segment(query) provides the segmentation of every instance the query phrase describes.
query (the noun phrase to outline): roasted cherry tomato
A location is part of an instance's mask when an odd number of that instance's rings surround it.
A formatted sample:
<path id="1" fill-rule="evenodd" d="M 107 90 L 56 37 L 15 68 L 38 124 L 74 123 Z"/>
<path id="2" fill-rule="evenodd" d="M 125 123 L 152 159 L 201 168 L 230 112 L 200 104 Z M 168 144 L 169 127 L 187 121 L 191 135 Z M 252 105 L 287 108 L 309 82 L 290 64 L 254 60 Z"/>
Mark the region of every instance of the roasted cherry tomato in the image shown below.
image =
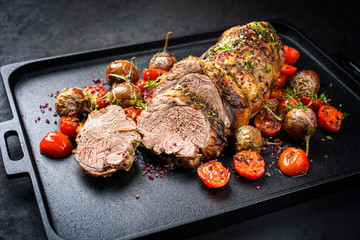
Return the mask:
<path id="1" fill-rule="evenodd" d="M 66 156 L 71 153 L 71 152 L 73 148 L 71 141 L 68 139 L 66 135 L 60 132 L 56 131 L 52 132 L 50 132 L 44 137 L 40 143 L 40 150 L 41 154 L 43 154 L 56 158 L 61 158 Z"/>
<path id="2" fill-rule="evenodd" d="M 229 170 L 222 165 L 222 163 L 215 160 L 211 160 L 211 161 L 201 164 L 197 169 L 197 173 L 200 178 L 204 183 L 207 186 L 211 188 L 218 188 L 223 186 L 227 184 L 229 180 L 231 174 Z"/>
<path id="3" fill-rule="evenodd" d="M 70 138 L 75 138 L 77 135 L 77 128 L 80 124 L 80 122 L 77 118 L 65 117 L 65 116 L 61 118 L 60 123 L 60 132 L 64 134 Z"/>
<path id="4" fill-rule="evenodd" d="M 278 106 L 279 112 L 282 114 L 286 115 L 286 113 L 290 111 L 292 108 L 297 106 L 298 105 L 298 101 L 294 99 L 289 98 L 291 99 L 286 99 L 281 101 Z"/>
<path id="5" fill-rule="evenodd" d="M 283 151 L 279 158 L 278 163 L 279 168 L 281 172 L 287 175 L 292 176 L 301 175 L 307 173 L 309 169 L 310 164 L 308 159 L 304 151 L 301 149 L 290 147 Z"/>
<path id="6" fill-rule="evenodd" d="M 83 92 L 89 99 L 91 106 L 92 109 L 97 109 L 102 108 L 108 105 L 109 104 L 108 101 L 107 96 L 108 92 L 103 86 L 99 85 L 96 85 L 92 86 L 87 86 L 83 91 Z"/>
<path id="7" fill-rule="evenodd" d="M 287 93 L 285 89 L 272 89 L 271 91 L 270 98 L 275 98 L 280 100 L 280 101 L 284 99 L 286 94 Z"/>
<path id="8" fill-rule="evenodd" d="M 272 136 L 280 132 L 282 125 L 282 121 L 278 119 L 270 113 L 269 113 L 265 111 L 261 111 L 261 112 L 257 114 L 254 120 L 254 124 L 256 128 L 258 128 L 261 132 L 263 136 Z"/>
<path id="9" fill-rule="evenodd" d="M 286 82 L 287 76 L 280 74 L 280 76 L 276 79 L 274 85 L 273 83 L 273 88 L 276 89 L 283 88 L 286 84 Z"/>
<path id="10" fill-rule="evenodd" d="M 343 115 L 340 111 L 333 107 L 327 104 L 323 104 L 319 109 L 318 114 L 318 120 L 319 126 L 331 132 L 334 132 L 339 131 L 340 128 L 342 123 Z"/>
<path id="11" fill-rule="evenodd" d="M 280 71 L 281 74 L 286 76 L 288 77 L 294 74 L 297 70 L 297 68 L 293 66 L 289 65 L 285 63 L 284 63 Z"/>
<path id="12" fill-rule="evenodd" d="M 124 110 L 127 117 L 134 119 L 136 119 L 137 116 L 139 116 L 143 109 L 136 109 L 133 107 L 128 107 L 130 108 L 125 108 Z"/>
<path id="13" fill-rule="evenodd" d="M 164 73 L 165 73 L 165 71 L 160 69 L 144 69 L 142 73 L 143 77 L 144 80 L 146 81 L 151 80 L 155 80 Z"/>
<path id="14" fill-rule="evenodd" d="M 300 53 L 295 49 L 286 45 L 284 45 L 285 61 L 286 64 L 293 65 L 296 63 L 300 56 Z"/>
<path id="15" fill-rule="evenodd" d="M 265 105 L 269 108 L 275 113 L 279 112 L 278 111 L 278 106 L 280 102 L 279 99 L 275 98 L 269 98 L 265 103 Z"/>
<path id="16" fill-rule="evenodd" d="M 304 104 L 302 105 L 308 106 L 316 113 L 317 113 L 320 107 L 325 104 L 324 102 L 319 99 L 317 99 L 309 97 L 303 97 L 299 100 Z"/>
<path id="17" fill-rule="evenodd" d="M 145 86 L 147 85 L 147 81 L 146 81 L 142 79 L 138 80 L 136 84 L 142 92 L 143 91 L 147 88 Z"/>
<path id="18" fill-rule="evenodd" d="M 233 161 L 235 169 L 240 175 L 248 179 L 256 179 L 260 177 L 264 174 L 265 170 L 265 161 L 262 157 L 261 155 L 254 151 L 248 150 L 243 150 L 245 151 L 238 152 L 234 157 Z"/>

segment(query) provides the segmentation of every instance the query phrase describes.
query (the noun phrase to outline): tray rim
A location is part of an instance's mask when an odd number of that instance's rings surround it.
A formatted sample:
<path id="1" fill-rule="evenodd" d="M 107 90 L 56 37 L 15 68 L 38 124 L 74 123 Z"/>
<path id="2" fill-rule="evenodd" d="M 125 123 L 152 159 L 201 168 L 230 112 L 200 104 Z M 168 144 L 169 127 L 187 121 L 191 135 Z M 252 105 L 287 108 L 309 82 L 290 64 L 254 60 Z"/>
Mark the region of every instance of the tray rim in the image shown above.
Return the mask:
<path id="1" fill-rule="evenodd" d="M 23 68 L 32 64 L 76 57 L 82 57 L 86 55 L 93 55 L 95 54 L 113 50 L 119 50 L 125 48 L 131 48 L 149 44 L 154 45 L 162 44 L 163 40 L 155 40 L 155 41 L 135 43 L 96 49 L 48 57 L 8 64 L 1 67 L 1 75 L 4 83 L 4 87 L 11 110 L 13 118 L 7 121 L 0 123 L 0 126 L 6 124 L 12 125 L 17 124 L 21 124 L 21 131 L 26 132 L 23 126 L 22 122 L 19 118 L 19 111 L 16 105 L 12 90 L 10 86 L 10 82 L 11 76 L 19 71 Z M 23 172 L 31 178 L 34 190 L 45 229 L 47 235 L 49 239 L 63 239 L 54 231 L 51 221 L 48 217 L 49 212 L 43 198 L 46 197 L 42 192 L 42 184 L 39 180 L 36 171 L 36 167 L 33 163 L 32 166 L 27 166 Z M 234 211 L 239 210 L 235 205 L 227 208 L 223 208 L 215 214 L 211 216 L 205 216 L 201 218 L 195 217 L 192 219 L 188 219 L 167 225 L 149 230 L 144 231 L 129 235 L 123 238 L 143 237 L 169 230 L 194 222 L 201 221 Z M 360 85 L 360 83 L 354 79 L 352 75 L 348 73 L 337 63 L 293 26 L 284 20 L 268 20 L 272 24 L 281 25 L 295 32 L 305 41 L 316 49 L 327 61 L 336 66 L 339 71 L 344 74 L 355 83 L 357 92 Z M 277 198 L 286 196 L 308 190 L 309 189 L 323 185 L 325 183 L 330 183 L 357 175 L 359 175 L 359 170 L 350 171 L 327 178 L 327 181 L 324 180 L 313 182 L 298 186 L 295 191 L 282 191 L 280 195 L 277 193 Z M 220 29 L 212 31 L 208 31 L 193 35 L 187 35 L 175 38 L 180 41 L 189 37 L 197 37 L 214 34 L 221 33 L 229 27 L 225 27 Z M 244 207 L 254 206 L 257 204 L 273 199 L 272 197 L 264 196 L 257 201 L 251 201 Z M 9 176 L 13 175 L 18 176 L 19 173 L 7 173 Z M 356 96 L 360 99 L 358 95 L 354 93 L 354 96 Z M 28 160 L 32 163 L 32 159 Z M 26 142 L 27 137 L 24 137 Z"/>

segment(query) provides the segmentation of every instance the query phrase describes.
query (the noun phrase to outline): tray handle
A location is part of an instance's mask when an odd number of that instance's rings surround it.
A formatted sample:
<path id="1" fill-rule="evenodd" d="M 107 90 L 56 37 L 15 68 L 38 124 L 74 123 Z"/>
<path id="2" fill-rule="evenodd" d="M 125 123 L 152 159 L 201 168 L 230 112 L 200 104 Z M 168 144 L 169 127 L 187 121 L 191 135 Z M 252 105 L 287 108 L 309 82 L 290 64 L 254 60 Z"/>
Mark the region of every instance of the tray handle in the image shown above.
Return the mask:
<path id="1" fill-rule="evenodd" d="M 28 173 L 31 166 L 31 161 L 29 161 L 30 157 L 22 130 L 17 118 L 14 118 L 11 120 L 0 123 L 0 147 L 3 161 L 6 173 L 10 176 Z"/>

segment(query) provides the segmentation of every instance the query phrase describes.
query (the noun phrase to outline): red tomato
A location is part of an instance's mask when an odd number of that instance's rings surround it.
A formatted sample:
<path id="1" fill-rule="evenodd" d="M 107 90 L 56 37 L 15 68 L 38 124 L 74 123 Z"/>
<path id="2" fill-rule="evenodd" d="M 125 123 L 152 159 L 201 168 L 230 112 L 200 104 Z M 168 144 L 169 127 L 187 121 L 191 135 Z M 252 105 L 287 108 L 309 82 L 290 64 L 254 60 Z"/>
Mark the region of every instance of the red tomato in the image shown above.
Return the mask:
<path id="1" fill-rule="evenodd" d="M 260 177 L 264 174 L 265 170 L 265 161 L 262 157 L 261 155 L 254 151 L 247 150 L 243 150 L 245 151 L 238 152 L 234 157 L 233 161 L 235 169 L 240 175 L 248 179 L 256 179 Z"/>
<path id="2" fill-rule="evenodd" d="M 213 160 L 206 163 L 201 164 L 197 169 L 197 173 L 200 178 L 204 183 L 207 186 L 211 188 L 218 188 L 226 185 L 228 182 L 230 178 L 230 171 L 222 165 L 222 163 L 215 160 Z"/>
<path id="3" fill-rule="evenodd" d="M 285 174 L 290 176 L 294 176 L 304 174 L 308 172 L 310 164 L 308 159 L 304 151 L 301 149 L 290 147 L 283 151 L 279 158 L 278 163 L 279 169 Z"/>
<path id="4" fill-rule="evenodd" d="M 71 142 L 63 133 L 56 131 L 52 132 L 50 132 L 44 137 L 40 143 L 40 150 L 41 154 L 43 154 L 56 158 L 61 158 L 66 156 L 71 153 L 73 147 Z"/>
<path id="5" fill-rule="evenodd" d="M 254 124 L 256 128 L 257 128 L 261 131 L 262 135 L 267 136 L 272 136 L 278 133 L 281 129 L 282 125 L 282 121 L 279 120 L 275 118 L 272 114 L 265 111 L 263 111 L 256 115 L 256 116 L 254 120 Z"/>
<path id="6" fill-rule="evenodd" d="M 142 91 L 143 91 L 147 88 L 144 87 L 147 85 L 147 81 L 146 81 L 142 79 L 140 80 L 138 80 L 136 84 L 140 89 Z"/>
<path id="7" fill-rule="evenodd" d="M 289 108 L 290 106 L 290 108 L 294 107 L 298 105 L 298 101 L 294 99 L 285 99 L 280 102 L 278 106 L 279 112 L 285 115 L 289 110 L 286 111 L 287 106 Z"/>
<path id="8" fill-rule="evenodd" d="M 77 135 L 77 128 L 80 124 L 80 122 L 77 118 L 73 119 L 72 118 L 63 116 L 60 121 L 60 132 L 64 134 L 70 138 L 75 138 Z"/>
<path id="9" fill-rule="evenodd" d="M 139 113 L 141 113 L 143 109 L 136 109 L 133 107 L 128 107 L 130 108 L 125 108 L 124 110 L 127 117 L 134 119 L 136 119 L 137 116 L 141 114 Z"/>
<path id="10" fill-rule="evenodd" d="M 297 68 L 293 66 L 289 65 L 285 63 L 284 63 L 280 71 L 281 74 L 286 76 L 288 77 L 294 74 L 297 70 Z"/>
<path id="11" fill-rule="evenodd" d="M 340 128 L 342 123 L 343 115 L 340 111 L 333 107 L 327 104 L 323 104 L 319 109 L 318 114 L 318 120 L 319 126 L 331 132 L 334 132 L 339 131 Z"/>
<path id="12" fill-rule="evenodd" d="M 91 102 L 91 106 L 93 109 L 97 109 L 102 108 L 108 105 L 108 101 L 107 96 L 108 92 L 103 86 L 99 85 L 96 85 L 92 86 L 87 86 L 83 91 L 84 94 L 89 97 Z M 95 102 L 92 101 L 96 100 L 95 101 Z"/>
<path id="13" fill-rule="evenodd" d="M 265 103 L 265 105 L 271 109 L 274 113 L 277 113 L 278 111 L 278 106 L 280 102 L 279 99 L 275 98 L 269 98 Z"/>
<path id="14" fill-rule="evenodd" d="M 283 88 L 286 84 L 286 82 L 287 76 L 280 74 L 280 76 L 276 79 L 274 85 L 273 83 L 273 88 L 276 89 Z"/>
<path id="15" fill-rule="evenodd" d="M 281 100 L 283 100 L 287 92 L 285 91 L 287 90 L 281 89 L 272 89 L 270 94 L 270 98 L 275 98 Z"/>
<path id="16" fill-rule="evenodd" d="M 144 69 L 142 73 L 143 77 L 144 80 L 146 81 L 151 80 L 155 80 L 164 73 L 165 73 L 165 71 L 160 69 Z"/>
<path id="17" fill-rule="evenodd" d="M 308 106 L 316 113 L 317 113 L 320 107 L 325 104 L 324 102 L 319 99 L 315 99 L 310 97 L 303 97 L 299 100 L 304 104 L 302 105 Z"/>
<path id="18" fill-rule="evenodd" d="M 300 56 L 300 53 L 295 49 L 286 45 L 284 45 L 285 61 L 286 64 L 293 65 L 296 63 Z"/>

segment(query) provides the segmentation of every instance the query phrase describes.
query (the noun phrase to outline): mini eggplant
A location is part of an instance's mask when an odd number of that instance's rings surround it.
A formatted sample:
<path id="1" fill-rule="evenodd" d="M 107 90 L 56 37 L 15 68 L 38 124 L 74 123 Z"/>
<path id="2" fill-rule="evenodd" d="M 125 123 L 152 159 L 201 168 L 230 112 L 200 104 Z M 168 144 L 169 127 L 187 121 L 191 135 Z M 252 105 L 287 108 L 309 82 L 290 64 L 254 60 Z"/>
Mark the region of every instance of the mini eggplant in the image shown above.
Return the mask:
<path id="1" fill-rule="evenodd" d="M 140 101 L 144 99 L 142 99 L 142 94 L 140 88 L 134 84 L 129 82 L 125 82 L 123 83 L 117 84 L 111 91 L 109 97 L 109 103 L 113 105 L 118 105 L 124 108 L 130 107 L 131 106 L 136 105 L 136 101 Z"/>
<path id="2" fill-rule="evenodd" d="M 78 117 L 79 117 L 84 113 L 90 113 L 89 104 L 88 98 L 85 95 L 81 89 L 77 88 L 66 88 L 62 90 L 62 91 L 57 97 L 56 101 L 55 102 L 55 109 L 59 116 L 67 116 L 72 115 Z"/>
<path id="3" fill-rule="evenodd" d="M 317 125 L 317 119 L 315 114 L 312 109 L 308 108 L 295 108 L 290 111 L 287 114 L 284 121 L 284 130 L 289 137 L 295 140 L 300 141 L 305 141 L 306 145 L 306 156 L 309 152 L 309 141 L 312 135 L 315 133 Z"/>
<path id="4" fill-rule="evenodd" d="M 129 82 L 134 83 L 139 80 L 139 70 L 134 66 L 133 62 L 136 58 L 134 56 L 131 61 L 132 62 L 129 62 L 125 60 L 117 60 L 113 62 L 107 67 L 106 72 L 106 81 L 107 81 L 109 85 L 113 86 L 120 83 L 125 82 Z"/>
<path id="5" fill-rule="evenodd" d="M 235 135 L 236 140 L 235 147 L 237 152 L 239 152 L 243 150 L 248 150 L 250 149 L 255 151 L 260 154 L 262 148 L 264 144 L 260 130 L 250 125 L 244 125 L 236 130 Z"/>
<path id="6" fill-rule="evenodd" d="M 149 68 L 152 69 L 160 69 L 165 71 L 169 71 L 172 67 L 177 61 L 174 55 L 169 52 L 168 49 L 168 39 L 170 34 L 172 34 L 172 32 L 169 32 L 166 37 L 165 44 L 163 51 L 154 55 L 150 61 L 149 64 Z"/>
<path id="7" fill-rule="evenodd" d="M 320 86 L 320 80 L 318 75 L 314 71 L 310 70 L 303 70 L 296 73 L 288 80 L 288 84 L 291 88 L 296 89 L 297 89 L 300 94 L 305 96 L 315 94 L 317 94 L 319 90 Z"/>

